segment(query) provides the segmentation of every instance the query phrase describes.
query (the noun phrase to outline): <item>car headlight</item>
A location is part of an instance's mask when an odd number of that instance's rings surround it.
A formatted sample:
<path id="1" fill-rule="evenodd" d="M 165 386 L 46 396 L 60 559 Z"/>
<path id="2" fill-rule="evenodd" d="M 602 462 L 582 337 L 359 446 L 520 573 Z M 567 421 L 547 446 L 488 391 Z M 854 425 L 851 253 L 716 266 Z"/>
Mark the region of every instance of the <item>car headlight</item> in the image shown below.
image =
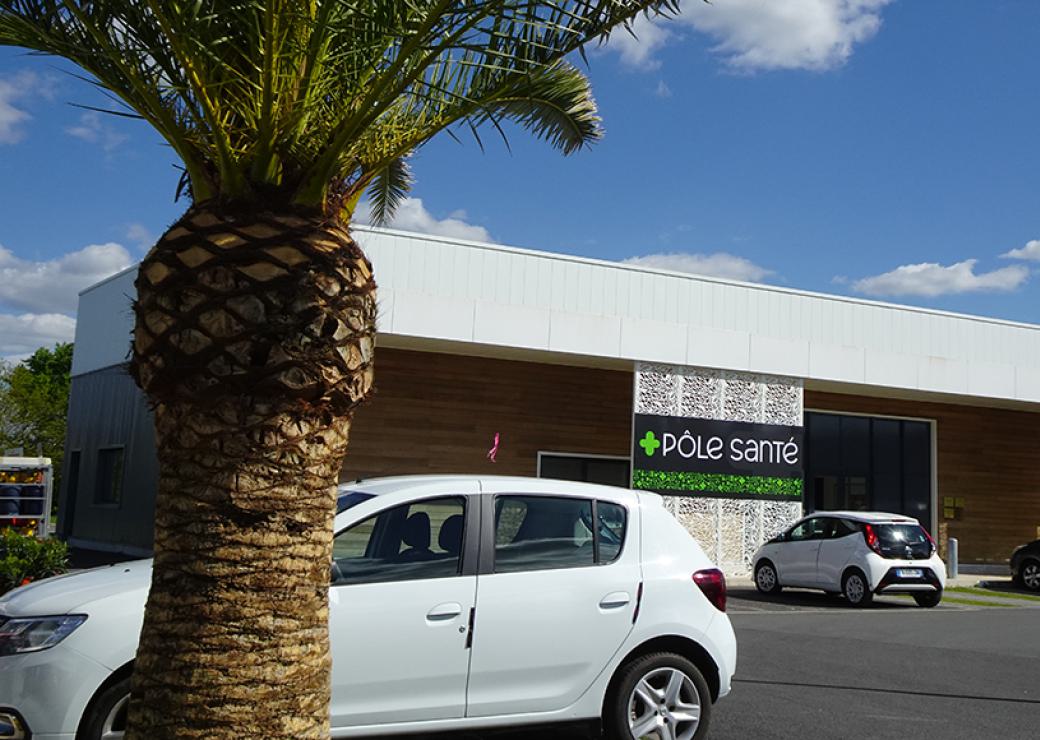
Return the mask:
<path id="1" fill-rule="evenodd" d="M 39 651 L 47 649 L 59 643 L 86 621 L 86 615 L 62 615 L 56 616 L 21 618 L 10 618 L 5 621 L 0 621 L 0 656 Z"/>

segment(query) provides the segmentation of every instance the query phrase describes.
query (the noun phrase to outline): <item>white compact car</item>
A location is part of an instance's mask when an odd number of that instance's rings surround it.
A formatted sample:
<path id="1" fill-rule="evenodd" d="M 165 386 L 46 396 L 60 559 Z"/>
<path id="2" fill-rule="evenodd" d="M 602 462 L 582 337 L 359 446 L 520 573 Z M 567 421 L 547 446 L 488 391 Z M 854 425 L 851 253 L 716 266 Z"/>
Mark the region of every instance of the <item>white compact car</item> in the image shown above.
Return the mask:
<path id="1" fill-rule="evenodd" d="M 790 529 L 763 545 L 754 556 L 754 578 L 757 589 L 764 594 L 776 594 L 785 586 L 816 589 L 843 594 L 851 605 L 869 606 L 875 594 L 911 593 L 919 606 L 934 607 L 940 603 L 945 585 L 945 565 L 937 553 L 934 541 L 916 519 L 896 514 L 846 511 L 825 512 L 819 511 L 794 523 Z"/>
<path id="2" fill-rule="evenodd" d="M 736 641 L 725 610 L 726 580 L 655 495 L 616 488 L 542 479 L 430 476 L 374 480 L 342 489 L 336 527 L 329 606 L 333 662 L 331 717 L 334 737 L 418 733 L 600 719 L 610 738 L 689 740 L 707 735 L 713 702 L 729 692 L 736 661 Z M 150 577 L 150 561 L 138 561 L 50 579 L 16 589 L 0 599 L 0 738 L 105 740 L 122 737 L 131 674 Z"/>

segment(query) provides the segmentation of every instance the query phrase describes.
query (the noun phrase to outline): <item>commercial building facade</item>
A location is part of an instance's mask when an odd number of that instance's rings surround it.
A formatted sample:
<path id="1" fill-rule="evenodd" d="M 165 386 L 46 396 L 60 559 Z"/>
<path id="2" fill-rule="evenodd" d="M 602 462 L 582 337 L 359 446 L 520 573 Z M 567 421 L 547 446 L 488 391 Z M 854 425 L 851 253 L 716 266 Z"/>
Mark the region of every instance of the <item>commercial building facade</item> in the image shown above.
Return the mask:
<path id="1" fill-rule="evenodd" d="M 342 479 L 413 473 L 493 473 L 581 479 L 660 490 L 677 516 L 730 573 L 745 572 L 756 546 L 807 510 L 845 508 L 899 511 L 918 517 L 933 533 L 960 539 L 963 562 L 1000 562 L 1040 528 L 1040 485 L 1034 471 L 1040 456 L 1040 327 L 653 270 L 621 264 L 378 229 L 358 228 L 355 233 L 371 258 L 380 287 L 375 396 L 357 413 Z M 148 405 L 125 372 L 132 318 L 132 269 L 83 292 L 80 299 L 59 529 L 76 545 L 145 553 L 150 547 L 156 464 Z M 486 456 L 496 435 L 500 441 L 495 463 Z"/>

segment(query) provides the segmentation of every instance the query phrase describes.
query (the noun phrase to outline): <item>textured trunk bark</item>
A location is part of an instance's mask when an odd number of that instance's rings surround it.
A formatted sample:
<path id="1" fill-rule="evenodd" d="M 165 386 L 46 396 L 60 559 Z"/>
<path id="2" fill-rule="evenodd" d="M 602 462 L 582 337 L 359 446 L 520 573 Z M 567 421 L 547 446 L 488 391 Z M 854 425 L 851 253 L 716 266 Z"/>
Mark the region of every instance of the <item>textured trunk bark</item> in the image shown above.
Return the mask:
<path id="1" fill-rule="evenodd" d="M 178 738 L 310 738 L 329 735 L 328 583 L 336 484 L 346 449 L 350 415 L 371 390 L 376 291 L 369 263 L 343 228 L 316 217 L 287 213 L 234 214 L 194 207 L 164 235 L 139 268 L 132 373 L 154 406 L 160 471 L 152 584 L 134 672 L 127 738 L 138 740 Z"/>

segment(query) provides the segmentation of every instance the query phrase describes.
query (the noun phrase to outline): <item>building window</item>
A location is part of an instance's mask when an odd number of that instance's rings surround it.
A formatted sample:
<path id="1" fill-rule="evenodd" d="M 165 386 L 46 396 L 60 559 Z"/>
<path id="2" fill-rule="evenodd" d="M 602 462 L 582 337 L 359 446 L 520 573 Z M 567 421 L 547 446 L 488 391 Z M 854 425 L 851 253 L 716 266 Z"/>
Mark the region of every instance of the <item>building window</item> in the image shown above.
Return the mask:
<path id="1" fill-rule="evenodd" d="M 628 488 L 631 482 L 631 470 L 630 459 L 626 457 L 616 457 L 559 453 L 539 452 L 538 477 L 585 482 Z"/>
<path id="2" fill-rule="evenodd" d="M 932 426 L 926 421 L 809 412 L 805 414 L 806 437 L 805 478 L 805 507 L 807 511 L 852 510 L 872 510 L 904 514 L 916 518 L 927 527 L 931 526 L 932 504 Z"/>
<path id="3" fill-rule="evenodd" d="M 118 506 L 120 504 L 124 469 L 124 447 L 113 447 L 100 449 L 98 453 L 94 493 L 94 505 Z"/>

